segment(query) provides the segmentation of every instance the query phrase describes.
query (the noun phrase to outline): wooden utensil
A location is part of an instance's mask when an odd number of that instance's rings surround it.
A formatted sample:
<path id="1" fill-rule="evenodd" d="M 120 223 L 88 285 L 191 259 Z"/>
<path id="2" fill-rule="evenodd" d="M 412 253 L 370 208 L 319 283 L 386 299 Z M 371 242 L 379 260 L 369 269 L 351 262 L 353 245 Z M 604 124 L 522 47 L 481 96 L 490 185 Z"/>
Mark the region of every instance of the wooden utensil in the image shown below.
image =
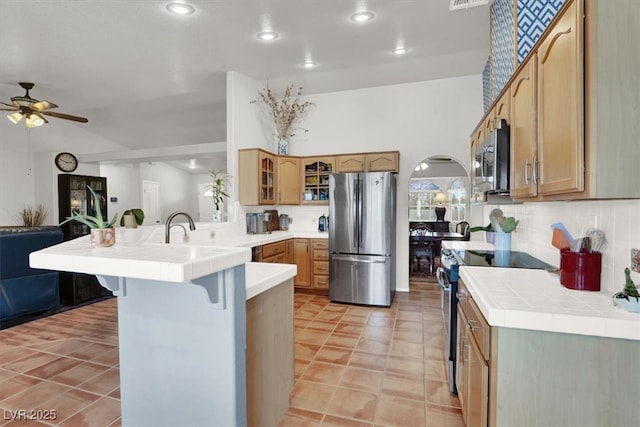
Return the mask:
<path id="1" fill-rule="evenodd" d="M 552 245 L 555 247 L 561 250 L 569 249 L 570 248 L 570 244 L 562 230 L 555 228 L 554 230 L 553 228 Z"/>

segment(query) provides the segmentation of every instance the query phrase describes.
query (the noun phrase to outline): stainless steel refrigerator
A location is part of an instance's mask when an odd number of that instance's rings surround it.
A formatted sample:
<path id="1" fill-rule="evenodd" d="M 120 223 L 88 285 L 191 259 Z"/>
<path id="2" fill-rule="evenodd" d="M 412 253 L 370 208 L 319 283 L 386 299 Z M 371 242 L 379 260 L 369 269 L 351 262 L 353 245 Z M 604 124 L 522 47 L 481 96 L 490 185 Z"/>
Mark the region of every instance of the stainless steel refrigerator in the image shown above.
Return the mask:
<path id="1" fill-rule="evenodd" d="M 330 175 L 329 180 L 330 219 L 329 224 L 329 296 L 332 301 L 370 305 L 391 306 L 395 291 L 396 191 L 396 176 L 387 172 L 371 173 L 339 173 Z"/>

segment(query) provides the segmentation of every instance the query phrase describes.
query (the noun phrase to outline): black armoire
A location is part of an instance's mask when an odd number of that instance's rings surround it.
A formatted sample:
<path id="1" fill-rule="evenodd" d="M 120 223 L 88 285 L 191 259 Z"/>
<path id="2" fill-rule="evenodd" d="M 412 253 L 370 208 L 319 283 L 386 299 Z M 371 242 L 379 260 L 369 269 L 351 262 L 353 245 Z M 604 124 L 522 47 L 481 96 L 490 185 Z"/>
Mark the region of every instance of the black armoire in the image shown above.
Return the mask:
<path id="1" fill-rule="evenodd" d="M 59 174 L 58 179 L 58 210 L 60 223 L 71 216 L 72 212 L 96 216 L 96 210 L 92 195 L 88 186 L 100 197 L 100 208 L 104 218 L 108 218 L 107 203 L 107 181 L 105 177 L 101 177 L 65 174 Z M 60 285 L 60 297 L 62 305 L 77 305 L 110 296 L 112 293 L 100 285 L 95 276 L 81 273 L 60 272 L 59 281 Z M 72 240 L 90 233 L 89 227 L 77 221 L 70 221 L 61 226 L 64 236 L 64 241 Z"/>

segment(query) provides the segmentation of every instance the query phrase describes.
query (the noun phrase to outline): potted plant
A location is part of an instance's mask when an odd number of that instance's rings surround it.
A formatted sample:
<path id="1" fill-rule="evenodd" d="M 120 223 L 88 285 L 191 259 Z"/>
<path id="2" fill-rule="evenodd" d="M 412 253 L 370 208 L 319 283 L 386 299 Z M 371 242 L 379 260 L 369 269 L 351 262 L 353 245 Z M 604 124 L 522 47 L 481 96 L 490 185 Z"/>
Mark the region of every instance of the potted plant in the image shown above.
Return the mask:
<path id="1" fill-rule="evenodd" d="M 490 223 L 486 226 L 477 226 L 469 228 L 469 232 L 485 231 L 485 239 L 487 243 L 494 243 L 495 239 L 495 231 L 491 223 Z"/>
<path id="2" fill-rule="evenodd" d="M 630 269 L 626 267 L 624 271 L 625 275 L 625 284 L 623 289 L 624 290 L 613 295 L 614 304 L 623 309 L 632 312 L 640 312 L 640 293 L 630 276 Z"/>
<path id="3" fill-rule="evenodd" d="M 37 227 L 42 225 L 44 221 L 47 216 L 47 210 L 41 203 L 38 206 L 34 208 L 30 206 L 24 208 L 18 213 L 18 217 L 16 218 L 20 223 L 19 225 L 26 227 Z"/>
<path id="4" fill-rule="evenodd" d="M 222 214 L 220 206 L 224 201 L 224 198 L 230 196 L 225 191 L 225 186 L 229 184 L 232 176 L 223 171 L 219 171 L 211 170 L 210 173 L 213 183 L 207 186 L 206 189 L 212 191 L 213 201 L 215 208 L 213 212 L 213 222 L 218 222 L 222 221 Z"/>
<path id="5" fill-rule="evenodd" d="M 492 226 L 496 232 L 494 245 L 495 245 L 496 250 L 505 250 L 507 251 L 511 249 L 511 234 L 516 228 L 519 222 L 513 217 L 505 217 L 501 209 L 496 208 L 491 211 L 489 217 Z"/>
<path id="6" fill-rule="evenodd" d="M 134 208 L 132 209 L 128 209 L 124 211 L 120 220 L 120 226 L 124 226 L 126 228 L 134 228 L 134 229 L 143 224 L 144 218 L 144 213 L 142 209 L 138 208 Z"/>
<path id="7" fill-rule="evenodd" d="M 95 206 L 96 216 L 76 213 L 72 212 L 72 215 L 58 225 L 61 225 L 70 221 L 77 221 L 89 227 L 91 231 L 91 244 L 94 246 L 101 246 L 108 247 L 115 244 L 115 230 L 113 226 L 117 220 L 118 215 L 116 212 L 111 221 L 106 222 L 103 217 L 100 202 L 100 196 L 98 196 L 90 186 L 87 186 L 91 193 L 94 206 Z"/>

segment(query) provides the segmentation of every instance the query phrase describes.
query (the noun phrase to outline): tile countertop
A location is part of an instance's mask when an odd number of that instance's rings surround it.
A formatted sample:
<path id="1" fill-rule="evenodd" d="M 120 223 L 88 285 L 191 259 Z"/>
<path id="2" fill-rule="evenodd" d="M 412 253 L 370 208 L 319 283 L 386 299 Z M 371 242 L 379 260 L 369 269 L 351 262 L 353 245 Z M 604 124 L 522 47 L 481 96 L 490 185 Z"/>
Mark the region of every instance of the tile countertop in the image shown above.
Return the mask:
<path id="1" fill-rule="evenodd" d="M 604 292 L 582 291 L 567 289 L 560 282 L 558 276 L 543 270 L 461 266 L 459 274 L 488 323 L 493 326 L 544 331 L 635 340 L 640 340 L 640 314 L 627 312 L 614 306 L 611 294 Z"/>
<path id="2" fill-rule="evenodd" d="M 248 300 L 261 293 L 285 281 L 294 277 L 297 273 L 297 269 L 296 265 L 284 264 L 251 262 L 246 264 L 246 299 Z"/>
<path id="3" fill-rule="evenodd" d="M 216 229 L 198 224 L 199 228 L 189 233 L 189 242 L 182 242 L 182 229 L 172 230 L 172 242 L 169 246 L 164 243 L 164 226 L 145 226 L 134 230 L 118 228 L 116 233 L 116 245 L 109 248 L 95 248 L 90 245 L 89 235 L 34 252 L 30 256 L 31 267 L 91 274 L 113 275 L 143 279 L 176 282 L 185 282 L 241 264 L 247 263 L 247 297 L 250 298 L 287 279 L 295 276 L 296 269 L 295 265 L 252 263 L 250 248 L 291 238 L 327 238 L 327 233 L 277 231 L 270 234 L 251 235 L 234 233 L 211 233 Z"/>

